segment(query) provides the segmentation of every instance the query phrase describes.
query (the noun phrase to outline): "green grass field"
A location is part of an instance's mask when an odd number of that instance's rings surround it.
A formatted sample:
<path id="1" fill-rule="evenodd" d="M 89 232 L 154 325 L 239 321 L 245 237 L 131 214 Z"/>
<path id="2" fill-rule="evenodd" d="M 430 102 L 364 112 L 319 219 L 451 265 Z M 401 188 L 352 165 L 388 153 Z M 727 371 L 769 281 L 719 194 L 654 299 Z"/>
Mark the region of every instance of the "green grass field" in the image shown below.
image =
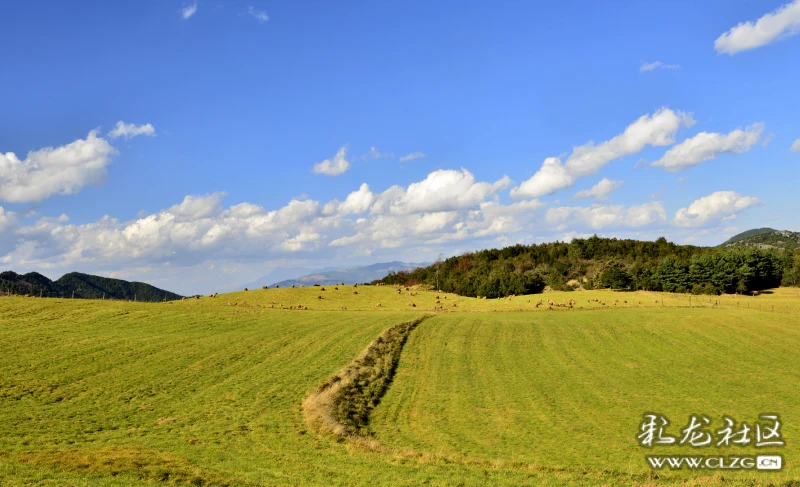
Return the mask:
<path id="1" fill-rule="evenodd" d="M 409 296 L 387 287 L 343 287 L 322 291 L 318 288 L 254 290 L 166 304 L 0 297 L 0 485 L 94 486 L 185 485 L 642 485 L 687 482 L 687 476 L 648 473 L 635 437 L 643 411 L 657 410 L 677 421 L 692 412 L 749 419 L 760 411 L 777 411 L 783 415 L 789 467 L 779 474 L 699 476 L 686 485 L 758 485 L 796 480 L 794 438 L 800 438 L 797 383 L 800 299 L 787 289 L 742 301 L 788 307 L 783 313 L 733 308 L 734 298 L 718 310 L 694 297 L 693 309 L 684 306 L 687 296 L 666 295 L 661 309 L 660 294 L 595 291 L 549 294 L 500 300 L 480 300 L 430 292 Z M 386 328 L 431 312 L 438 294 L 444 311 L 422 323 L 411 335 L 401 358 L 396 379 L 373 415 L 371 427 L 383 447 L 373 450 L 308 431 L 300 405 L 305 395 L 352 360 Z M 537 300 L 577 300 L 575 309 L 535 307 Z M 302 304 L 311 310 L 285 309 Z"/>
<path id="2" fill-rule="evenodd" d="M 791 468 L 799 459 L 793 446 L 800 437 L 800 391 L 796 388 L 800 381 L 800 317 L 783 315 L 781 320 L 765 322 L 763 313 L 726 310 L 651 310 L 594 311 L 569 314 L 568 319 L 561 313 L 508 313 L 485 315 L 446 315 L 423 322 L 408 341 L 395 381 L 373 419 L 373 428 L 381 440 L 400 449 L 431 452 L 456 460 L 471 460 L 564 469 L 584 468 L 646 474 L 645 451 L 635 439 L 643 411 L 662 412 L 681 427 L 692 413 L 705 413 L 720 422 L 724 413 L 740 420 L 756 419 L 761 412 L 780 412 L 786 425 L 782 430 L 789 447 L 782 450 L 790 467 L 769 481 L 797 479 Z M 677 447 L 658 451 L 692 455 L 692 448 Z"/>

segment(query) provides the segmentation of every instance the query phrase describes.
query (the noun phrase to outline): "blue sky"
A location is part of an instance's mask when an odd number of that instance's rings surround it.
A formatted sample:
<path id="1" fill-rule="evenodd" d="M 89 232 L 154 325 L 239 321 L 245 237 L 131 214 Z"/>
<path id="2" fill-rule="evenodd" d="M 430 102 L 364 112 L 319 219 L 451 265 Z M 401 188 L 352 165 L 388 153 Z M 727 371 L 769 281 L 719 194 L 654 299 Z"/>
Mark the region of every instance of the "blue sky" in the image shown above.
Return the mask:
<path id="1" fill-rule="evenodd" d="M 0 103 L 0 263 L 19 272 L 36 270 L 54 278 L 73 270 L 146 281 L 188 294 L 250 281 L 276 267 L 321 267 L 391 260 L 422 261 L 480 248 L 598 235 L 652 239 L 662 235 L 679 243 L 716 244 L 738 231 L 763 225 L 798 231 L 799 119 L 800 1 L 641 2 L 503 2 L 499 5 L 474 2 L 185 2 L 166 0 L 141 2 L 4 2 L 0 7 L 7 42 L 0 46 L 5 72 Z"/>

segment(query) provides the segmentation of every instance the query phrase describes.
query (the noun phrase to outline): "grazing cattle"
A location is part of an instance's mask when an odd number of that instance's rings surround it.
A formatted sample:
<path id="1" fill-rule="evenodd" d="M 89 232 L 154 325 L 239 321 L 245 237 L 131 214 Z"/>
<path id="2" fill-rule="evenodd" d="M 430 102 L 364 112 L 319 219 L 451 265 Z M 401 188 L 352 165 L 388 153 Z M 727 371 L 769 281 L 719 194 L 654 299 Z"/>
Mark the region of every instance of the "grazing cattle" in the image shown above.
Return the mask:
<path id="1" fill-rule="evenodd" d="M 416 307 L 416 304 L 412 302 L 411 303 L 410 301 L 409 306 L 414 307 Z"/>
<path id="2" fill-rule="evenodd" d="M 323 299 L 321 295 L 318 295 L 317 299 L 319 300 Z"/>
<path id="3" fill-rule="evenodd" d="M 380 303 L 376 303 L 375 305 L 376 309 L 377 307 L 381 307 L 381 304 Z"/>
<path id="4" fill-rule="evenodd" d="M 353 291 L 354 296 L 355 295 L 359 293 L 357 291 Z"/>

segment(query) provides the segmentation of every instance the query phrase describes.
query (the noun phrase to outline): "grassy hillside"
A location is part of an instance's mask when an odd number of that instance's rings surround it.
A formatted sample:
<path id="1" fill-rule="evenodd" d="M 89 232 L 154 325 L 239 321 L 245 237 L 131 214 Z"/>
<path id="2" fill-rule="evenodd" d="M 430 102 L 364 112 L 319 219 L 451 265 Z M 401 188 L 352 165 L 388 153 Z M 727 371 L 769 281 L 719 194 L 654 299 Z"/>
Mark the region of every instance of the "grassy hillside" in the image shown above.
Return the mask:
<path id="1" fill-rule="evenodd" d="M 205 298 L 174 303 L 180 306 L 223 306 L 285 310 L 302 306 L 314 311 L 334 311 L 344 313 L 355 311 L 411 311 L 447 313 L 499 311 L 581 311 L 591 309 L 653 308 L 670 307 L 674 308 L 693 307 L 741 309 L 756 309 L 786 313 L 800 313 L 800 288 L 776 288 L 758 296 L 744 295 L 730 295 L 714 296 L 682 294 L 646 291 L 622 292 L 606 290 L 555 292 L 508 298 L 478 299 L 429 290 L 421 290 L 390 286 L 341 286 L 333 287 L 325 286 L 325 291 L 320 287 L 309 287 L 290 289 L 275 289 L 242 291 L 220 295 L 216 298 Z M 574 300 L 573 307 L 569 308 L 569 301 Z"/>
<path id="2" fill-rule="evenodd" d="M 740 234 L 741 238 L 732 239 L 724 243 L 723 246 L 732 247 L 730 246 L 769 248 L 784 249 L 797 249 L 800 245 L 800 232 L 795 232 L 783 230 L 759 229 L 769 231 L 759 232 L 749 235 Z"/>
<path id="3" fill-rule="evenodd" d="M 655 476 L 641 469 L 642 454 L 624 458 L 644 407 L 687 415 L 683 407 L 702 406 L 707 414 L 717 414 L 724 397 L 732 413 L 746 412 L 766 401 L 787 418 L 785 433 L 792 445 L 800 423 L 787 406 L 795 400 L 796 334 L 800 299 L 792 288 L 757 297 L 694 298 L 690 310 L 687 295 L 586 291 L 482 300 L 439 294 L 441 303 L 459 303 L 418 326 L 402 353 L 396 378 L 368 425 L 385 447 L 372 450 L 308 431 L 300 403 L 324 381 L 353 361 L 382 331 L 435 309 L 437 293 L 420 291 L 414 297 L 387 286 L 345 287 L 337 292 L 315 288 L 258 290 L 166 303 L 0 297 L 0 486 L 282 485 L 367 486 L 466 485 L 653 485 Z M 586 418 L 576 422 L 568 437 L 547 424 L 569 410 L 597 420 L 598 436 L 592 438 Z M 760 485 L 760 479 L 797 480 L 790 469 L 780 476 L 760 476 L 755 483 L 725 474 L 729 481 L 701 475 L 695 485 Z M 680 371 L 702 370 L 706 389 Z M 572 309 L 554 305 L 572 298 L 580 302 Z M 581 462 L 579 453 L 593 449 L 594 455 Z M 535 307 L 539 299 L 555 302 Z M 654 393 L 650 383 L 665 387 Z"/>
<path id="4" fill-rule="evenodd" d="M 440 316 L 423 322 L 409 340 L 394 383 L 374 417 L 372 426 L 381 440 L 399 449 L 436 453 L 454 460 L 527 465 L 567 470 L 581 468 L 645 474 L 649 470 L 643 457 L 648 451 L 638 445 L 635 439 L 643 411 L 661 412 L 683 428 L 690 413 L 708 413 L 721 428 L 722 414 L 749 421 L 765 411 L 781 411 L 785 424 L 782 432 L 790 446 L 800 439 L 800 413 L 795 406 L 800 399 L 796 386 L 800 379 L 800 315 L 772 321 L 763 313 L 728 310 L 628 310 L 613 313 L 597 311 L 571 314 L 566 320 L 563 314 L 504 313 Z M 767 477 L 762 473 L 731 477 L 773 482 L 799 478 L 791 471 Z M 661 450 L 678 454 L 715 454 L 715 449 L 674 448 Z M 794 447 L 782 451 L 791 466 L 800 459 Z M 736 453 L 759 453 L 753 447 L 736 449 Z"/>
<path id="5" fill-rule="evenodd" d="M 0 293 L 46 297 L 129 300 L 152 302 L 181 299 L 180 295 L 160 289 L 145 283 L 128 281 L 74 272 L 66 274 L 56 281 L 52 281 L 47 277 L 35 272 L 21 275 L 11 271 L 0 272 Z"/>
<path id="6" fill-rule="evenodd" d="M 775 232 L 776 230 L 772 228 L 766 227 L 761 228 L 748 230 L 735 235 L 725 241 L 722 245 L 726 245 L 735 243 L 741 240 L 751 237 L 762 234 Z"/>

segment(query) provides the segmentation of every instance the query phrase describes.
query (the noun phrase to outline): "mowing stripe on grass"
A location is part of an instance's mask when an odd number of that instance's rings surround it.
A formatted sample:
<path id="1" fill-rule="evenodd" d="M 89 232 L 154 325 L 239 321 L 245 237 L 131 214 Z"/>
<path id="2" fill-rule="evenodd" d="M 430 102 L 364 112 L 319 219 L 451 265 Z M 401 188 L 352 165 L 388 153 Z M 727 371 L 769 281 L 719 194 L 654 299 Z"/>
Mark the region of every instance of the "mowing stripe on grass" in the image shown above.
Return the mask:
<path id="1" fill-rule="evenodd" d="M 302 402 L 307 422 L 314 429 L 341 437 L 369 436 L 368 425 L 369 413 L 375 408 L 386 391 L 393 377 L 403 346 L 412 330 L 428 316 L 423 317 L 393 326 L 382 333 L 349 365 L 329 378 Z"/>

